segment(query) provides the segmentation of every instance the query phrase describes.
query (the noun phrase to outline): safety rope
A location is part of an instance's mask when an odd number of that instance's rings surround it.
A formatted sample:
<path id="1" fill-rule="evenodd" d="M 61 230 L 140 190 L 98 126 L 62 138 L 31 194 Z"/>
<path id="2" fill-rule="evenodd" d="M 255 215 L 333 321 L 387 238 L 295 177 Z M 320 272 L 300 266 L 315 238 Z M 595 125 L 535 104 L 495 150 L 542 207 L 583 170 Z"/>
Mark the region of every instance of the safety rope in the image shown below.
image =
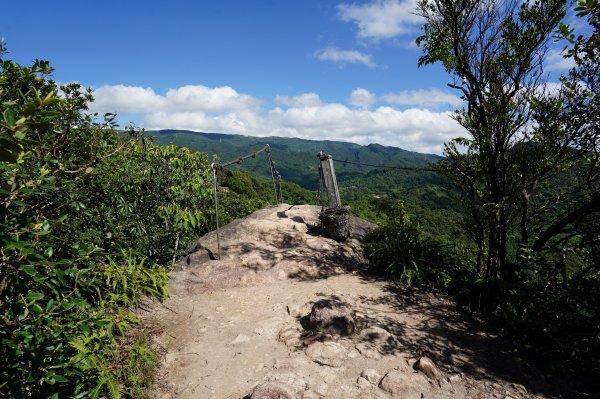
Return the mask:
<path id="1" fill-rule="evenodd" d="M 273 186 L 275 203 L 278 205 L 282 202 L 282 193 L 281 176 L 271 155 L 271 147 L 267 144 L 261 149 L 249 154 L 224 163 L 212 162 L 211 169 L 213 173 L 214 204 L 215 206 L 215 217 L 217 237 L 218 255 L 218 259 L 221 259 L 220 233 L 219 229 L 218 210 L 218 198 L 217 193 L 218 189 L 217 178 L 217 172 L 222 170 L 226 167 L 235 164 L 242 164 L 246 159 L 253 158 L 264 151 L 267 155 Z M 350 161 L 331 158 L 334 161 L 342 163 L 371 167 L 396 169 L 403 170 L 407 170 L 428 171 L 435 172 L 435 170 L 430 168 L 408 167 L 389 165 L 382 165 Z M 323 212 L 324 208 L 322 195 L 324 183 L 323 168 L 319 164 L 319 184 L 315 200 L 321 207 Z"/>
<path id="2" fill-rule="evenodd" d="M 332 158 L 330 158 L 334 161 L 342 163 L 359 165 L 364 166 L 380 168 L 386 168 L 393 169 L 406 170 L 427 171 L 436 172 L 436 170 L 431 168 L 409 167 L 400 166 L 392 165 L 381 165 L 365 163 L 360 162 L 343 160 Z"/>
<path id="3" fill-rule="evenodd" d="M 267 143 L 263 148 L 257 151 L 236 159 L 222 164 L 218 164 L 221 168 L 232 165 L 233 164 L 239 164 L 243 163 L 245 159 L 252 158 L 256 158 L 256 156 L 262 152 L 265 152 L 270 153 L 270 147 Z"/>
<path id="4" fill-rule="evenodd" d="M 219 164 L 212 162 L 211 167 L 213 174 L 214 201 L 215 209 L 216 232 L 217 234 L 218 256 L 218 260 L 221 259 L 220 240 L 219 226 L 218 211 L 217 187 L 217 165 Z"/>
<path id="5" fill-rule="evenodd" d="M 215 205 L 215 217 L 217 238 L 218 254 L 218 259 L 221 260 L 220 232 L 219 230 L 218 207 L 218 198 L 217 193 L 218 189 L 217 178 L 217 172 L 222 170 L 226 167 L 235 164 L 240 164 L 249 158 L 256 158 L 256 156 L 262 152 L 266 153 L 268 157 L 268 161 L 271 174 L 274 192 L 275 203 L 278 205 L 282 202 L 281 176 L 279 172 L 276 168 L 275 163 L 271 155 L 271 149 L 268 143 L 261 149 L 249 154 L 224 163 L 215 162 L 211 163 L 211 169 L 213 173 L 214 207 Z"/>

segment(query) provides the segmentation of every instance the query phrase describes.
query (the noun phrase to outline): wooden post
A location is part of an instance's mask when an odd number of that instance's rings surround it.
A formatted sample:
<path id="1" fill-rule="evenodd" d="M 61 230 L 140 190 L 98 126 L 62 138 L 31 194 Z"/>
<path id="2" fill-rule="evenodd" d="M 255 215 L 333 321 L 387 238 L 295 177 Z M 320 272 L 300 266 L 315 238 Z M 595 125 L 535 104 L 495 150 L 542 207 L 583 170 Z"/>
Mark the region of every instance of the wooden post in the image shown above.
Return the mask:
<path id="1" fill-rule="evenodd" d="M 328 195 L 330 208 L 337 208 L 342 206 L 341 201 L 334 169 L 333 160 L 331 156 L 327 154 L 324 154 L 321 150 L 318 154 L 323 175 L 323 178 Z"/>

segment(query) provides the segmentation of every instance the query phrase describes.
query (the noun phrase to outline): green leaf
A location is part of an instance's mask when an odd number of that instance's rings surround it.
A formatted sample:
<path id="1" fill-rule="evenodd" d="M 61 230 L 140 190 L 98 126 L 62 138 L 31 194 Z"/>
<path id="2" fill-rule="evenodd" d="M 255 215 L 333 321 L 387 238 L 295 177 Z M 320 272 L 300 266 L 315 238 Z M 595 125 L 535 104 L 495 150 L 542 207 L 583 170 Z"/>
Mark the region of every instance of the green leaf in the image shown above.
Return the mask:
<path id="1" fill-rule="evenodd" d="M 63 376 L 56 374 L 55 373 L 54 378 L 57 382 L 64 383 L 69 381 L 68 379 Z"/>
<path id="2" fill-rule="evenodd" d="M 33 267 L 29 265 L 24 265 L 26 266 L 22 266 L 21 269 L 22 270 L 30 276 L 34 277 L 38 274 L 36 269 Z"/>
<path id="3" fill-rule="evenodd" d="M 43 298 L 44 298 L 44 294 L 39 292 L 30 292 L 26 297 L 27 300 L 31 302 L 35 302 Z"/>
<path id="4" fill-rule="evenodd" d="M 29 314 L 29 308 L 25 307 L 23 313 L 18 316 L 18 319 L 21 320 L 25 319 Z"/>
<path id="5" fill-rule="evenodd" d="M 39 304 L 35 303 L 32 307 L 32 311 L 36 313 L 37 314 L 42 314 L 43 312 L 43 310 Z"/>
<path id="6" fill-rule="evenodd" d="M 8 108 L 4 110 L 3 115 L 5 121 L 8 126 L 11 127 L 15 126 L 15 115 L 13 110 L 9 108 Z"/>

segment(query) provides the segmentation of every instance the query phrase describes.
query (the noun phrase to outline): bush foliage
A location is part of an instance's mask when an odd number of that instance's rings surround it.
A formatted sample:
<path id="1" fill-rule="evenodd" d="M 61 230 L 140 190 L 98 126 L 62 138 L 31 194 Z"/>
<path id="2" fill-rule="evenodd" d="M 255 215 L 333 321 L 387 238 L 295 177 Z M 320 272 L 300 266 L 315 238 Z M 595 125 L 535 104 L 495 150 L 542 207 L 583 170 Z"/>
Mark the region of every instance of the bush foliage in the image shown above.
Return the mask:
<path id="1" fill-rule="evenodd" d="M 52 69 L 46 61 L 37 60 L 27 67 L 6 59 L 6 51 L 0 47 L 0 357 L 4 363 L 0 373 L 0 397 L 144 397 L 152 381 L 153 368 L 158 364 L 156 350 L 133 312 L 144 296 L 163 298 L 168 295 L 168 272 L 172 263 L 192 242 L 211 228 L 214 218 L 212 202 L 212 178 L 207 155 L 181 147 L 156 145 L 133 126 L 125 132 L 117 130 L 114 114 L 90 115 L 86 111 L 93 94 L 74 83 L 60 87 L 50 78 Z M 220 191 L 222 221 L 243 216 L 265 203 L 253 188 L 267 185 L 252 179 L 252 191 L 248 192 L 248 175 L 236 172 L 229 179 L 230 190 Z"/>

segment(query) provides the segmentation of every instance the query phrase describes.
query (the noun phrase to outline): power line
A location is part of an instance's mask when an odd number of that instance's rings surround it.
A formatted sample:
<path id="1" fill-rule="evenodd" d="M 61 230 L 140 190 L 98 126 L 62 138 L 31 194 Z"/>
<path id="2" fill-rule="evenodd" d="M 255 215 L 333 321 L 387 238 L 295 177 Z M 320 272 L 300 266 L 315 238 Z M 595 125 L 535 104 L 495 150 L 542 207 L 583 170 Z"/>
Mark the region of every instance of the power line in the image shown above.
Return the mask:
<path id="1" fill-rule="evenodd" d="M 436 170 L 431 168 L 410 167 L 406 166 L 386 165 L 381 165 L 365 163 L 352 161 L 343 160 L 332 158 L 330 158 L 334 161 L 342 163 L 358 165 L 372 167 L 393 169 L 406 170 L 425 171 L 436 172 Z"/>

